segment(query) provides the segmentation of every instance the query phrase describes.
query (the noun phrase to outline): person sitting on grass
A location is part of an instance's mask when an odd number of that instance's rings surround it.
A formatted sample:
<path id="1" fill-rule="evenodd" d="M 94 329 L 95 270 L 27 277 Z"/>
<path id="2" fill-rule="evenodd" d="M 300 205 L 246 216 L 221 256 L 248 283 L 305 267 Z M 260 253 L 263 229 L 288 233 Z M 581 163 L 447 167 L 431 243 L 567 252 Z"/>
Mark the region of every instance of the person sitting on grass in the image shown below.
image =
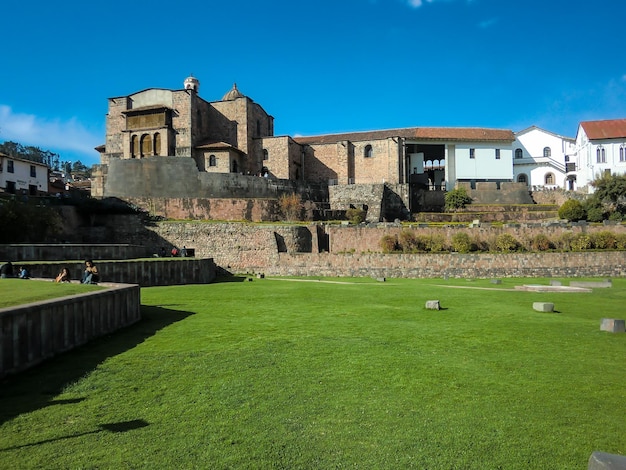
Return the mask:
<path id="1" fill-rule="evenodd" d="M 65 282 L 71 282 L 69 271 L 67 267 L 63 267 L 61 271 L 57 276 L 54 281 L 58 283 Z"/>
<path id="2" fill-rule="evenodd" d="M 94 264 L 92 260 L 85 260 L 86 267 L 81 280 L 81 283 L 86 284 L 96 284 L 99 280 L 99 276 L 97 267 Z"/>
<path id="3" fill-rule="evenodd" d="M 18 277 L 21 279 L 28 279 L 30 278 L 30 274 L 28 270 L 25 266 L 21 266 L 20 268 Z"/>

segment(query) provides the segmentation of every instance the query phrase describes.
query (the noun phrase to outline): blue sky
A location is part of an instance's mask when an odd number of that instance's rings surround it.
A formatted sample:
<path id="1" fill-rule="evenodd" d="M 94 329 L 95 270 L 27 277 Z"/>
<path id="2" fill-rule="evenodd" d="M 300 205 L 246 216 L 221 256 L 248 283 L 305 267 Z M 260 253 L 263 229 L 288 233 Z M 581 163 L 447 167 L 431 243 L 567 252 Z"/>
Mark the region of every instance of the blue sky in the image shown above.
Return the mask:
<path id="1" fill-rule="evenodd" d="M 181 89 L 185 77 L 192 74 L 200 80 L 200 94 L 206 101 L 218 101 L 236 82 L 240 91 L 254 100 L 275 118 L 275 134 L 295 136 L 420 126 L 494 127 L 518 131 L 533 125 L 574 138 L 579 121 L 626 117 L 626 2 L 622 0 L 324 0 L 308 2 L 233 0 L 194 2 L 165 2 L 160 0 L 22 1 L 3 4 L 3 70 L 0 74 L 0 141 L 11 140 L 58 152 L 63 160 L 79 160 L 88 165 L 99 162 L 93 147 L 104 143 L 107 99 L 150 88 Z"/>

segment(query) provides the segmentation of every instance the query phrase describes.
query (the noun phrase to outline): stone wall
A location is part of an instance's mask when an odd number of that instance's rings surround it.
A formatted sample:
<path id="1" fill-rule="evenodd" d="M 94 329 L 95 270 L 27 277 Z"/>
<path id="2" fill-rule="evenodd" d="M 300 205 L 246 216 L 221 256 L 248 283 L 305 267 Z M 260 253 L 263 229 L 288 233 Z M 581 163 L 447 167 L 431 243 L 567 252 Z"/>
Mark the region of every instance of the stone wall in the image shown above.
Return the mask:
<path id="1" fill-rule="evenodd" d="M 139 245 L 117 244 L 99 244 L 96 248 L 91 244 L 4 244 L 0 246 L 0 262 L 5 261 L 17 262 L 24 261 L 41 261 L 84 260 L 94 258 L 99 259 L 120 260 L 124 259 L 143 258 L 152 256 L 153 252 L 149 247 Z"/>
<path id="2" fill-rule="evenodd" d="M 140 320 L 140 290 L 138 286 L 119 285 L 110 287 L 105 290 L 13 307 L 0 309 L 0 378 L 29 368 L 60 353 L 77 347 L 95 338 L 115 331 Z"/>
<path id="3" fill-rule="evenodd" d="M 207 284 L 213 282 L 217 275 L 217 267 L 211 258 L 206 259 L 192 258 L 157 258 L 146 260 L 102 261 L 94 259 L 100 274 L 101 282 L 128 283 L 137 284 L 142 287 L 193 284 Z M 54 279 L 63 267 L 68 267 L 72 280 L 79 281 L 84 270 L 84 262 L 60 261 L 56 263 L 43 263 L 29 262 L 23 263 L 29 270 L 32 277 Z M 93 251 L 98 252 L 95 246 Z"/>

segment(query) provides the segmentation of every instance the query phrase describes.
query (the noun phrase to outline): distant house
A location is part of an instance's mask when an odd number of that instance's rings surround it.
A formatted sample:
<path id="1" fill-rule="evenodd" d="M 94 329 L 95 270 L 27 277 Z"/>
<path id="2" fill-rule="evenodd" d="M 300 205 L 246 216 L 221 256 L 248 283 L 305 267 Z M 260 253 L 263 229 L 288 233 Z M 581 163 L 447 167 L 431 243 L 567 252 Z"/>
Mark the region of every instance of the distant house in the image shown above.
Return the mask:
<path id="1" fill-rule="evenodd" d="M 0 153 L 0 190 L 10 194 L 29 195 L 34 196 L 48 194 L 48 175 L 49 167 L 45 164 L 13 157 Z"/>
<path id="2" fill-rule="evenodd" d="M 573 167 L 569 164 L 574 160 L 575 150 L 575 139 L 561 136 L 534 126 L 532 126 L 515 134 L 515 141 L 513 145 L 513 167 L 515 182 L 526 183 L 532 190 L 560 188 L 571 190 L 575 190 L 576 176 L 572 173 Z"/>
<path id="3" fill-rule="evenodd" d="M 588 186 L 590 193 L 592 189 L 588 184 L 603 173 L 618 174 L 626 174 L 626 119 L 615 119 L 613 120 L 587 121 L 579 124 L 576 140 L 576 176 L 579 182 L 579 187 Z"/>

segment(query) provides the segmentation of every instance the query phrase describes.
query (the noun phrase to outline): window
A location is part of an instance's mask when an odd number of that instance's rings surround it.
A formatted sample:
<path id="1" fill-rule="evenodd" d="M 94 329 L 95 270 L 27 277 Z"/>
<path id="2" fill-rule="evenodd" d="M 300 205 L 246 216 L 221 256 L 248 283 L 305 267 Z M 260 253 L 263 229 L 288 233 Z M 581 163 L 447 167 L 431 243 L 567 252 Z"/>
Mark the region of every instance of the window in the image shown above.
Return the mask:
<path id="1" fill-rule="evenodd" d="M 545 185 L 554 185 L 555 183 L 554 174 L 552 173 L 547 173 L 545 176 Z"/>
<path id="2" fill-rule="evenodd" d="M 263 160 L 268 160 L 269 158 L 268 150 L 267 149 L 263 149 Z"/>
<path id="3" fill-rule="evenodd" d="M 500 153 L 500 149 L 495 149 L 495 159 L 499 159 L 501 158 Z"/>
<path id="4" fill-rule="evenodd" d="M 373 155 L 373 149 L 371 145 L 366 145 L 364 149 L 364 157 L 367 158 L 371 158 Z"/>
<path id="5" fill-rule="evenodd" d="M 469 151 L 469 158 L 471 159 L 475 159 L 475 150 L 474 148 L 470 148 Z"/>
<path id="6" fill-rule="evenodd" d="M 131 139 L 130 148 L 131 158 L 135 158 L 137 157 L 138 143 L 138 139 L 137 135 L 133 135 Z"/>
<path id="7" fill-rule="evenodd" d="M 517 148 L 515 151 L 515 158 L 518 159 L 524 158 L 523 157 L 523 152 L 521 148 Z"/>
<path id="8" fill-rule="evenodd" d="M 543 150 L 543 156 L 546 157 L 551 157 L 551 148 L 549 147 L 545 147 Z"/>
<path id="9" fill-rule="evenodd" d="M 606 163 L 606 159 L 605 150 L 603 147 L 598 147 L 596 153 L 597 159 L 597 163 Z"/>
<path id="10" fill-rule="evenodd" d="M 153 154 L 156 156 L 160 155 L 161 147 L 161 138 L 160 133 L 155 133 L 153 140 L 154 140 L 153 145 Z"/>
<path id="11" fill-rule="evenodd" d="M 517 181 L 519 183 L 526 183 L 527 185 L 527 175 L 525 174 L 520 174 L 519 176 L 518 174 Z"/>
<path id="12" fill-rule="evenodd" d="M 211 167 L 215 167 L 216 165 L 216 156 L 214 155 L 210 155 L 209 158 L 209 166 Z"/>
<path id="13" fill-rule="evenodd" d="M 626 144 L 622 144 L 620 147 L 620 158 L 619 156 L 620 162 L 625 162 L 626 160 Z"/>
<path id="14" fill-rule="evenodd" d="M 141 154 L 139 154 L 143 157 L 151 155 L 152 151 L 152 140 L 149 135 L 145 134 L 141 136 L 140 144 L 141 146 Z"/>
<path id="15" fill-rule="evenodd" d="M 7 172 L 10 173 L 14 173 L 14 161 L 12 160 L 8 160 L 7 163 Z"/>
<path id="16" fill-rule="evenodd" d="M 30 165 L 30 177 L 35 178 L 36 178 L 36 166 L 34 165 Z"/>

